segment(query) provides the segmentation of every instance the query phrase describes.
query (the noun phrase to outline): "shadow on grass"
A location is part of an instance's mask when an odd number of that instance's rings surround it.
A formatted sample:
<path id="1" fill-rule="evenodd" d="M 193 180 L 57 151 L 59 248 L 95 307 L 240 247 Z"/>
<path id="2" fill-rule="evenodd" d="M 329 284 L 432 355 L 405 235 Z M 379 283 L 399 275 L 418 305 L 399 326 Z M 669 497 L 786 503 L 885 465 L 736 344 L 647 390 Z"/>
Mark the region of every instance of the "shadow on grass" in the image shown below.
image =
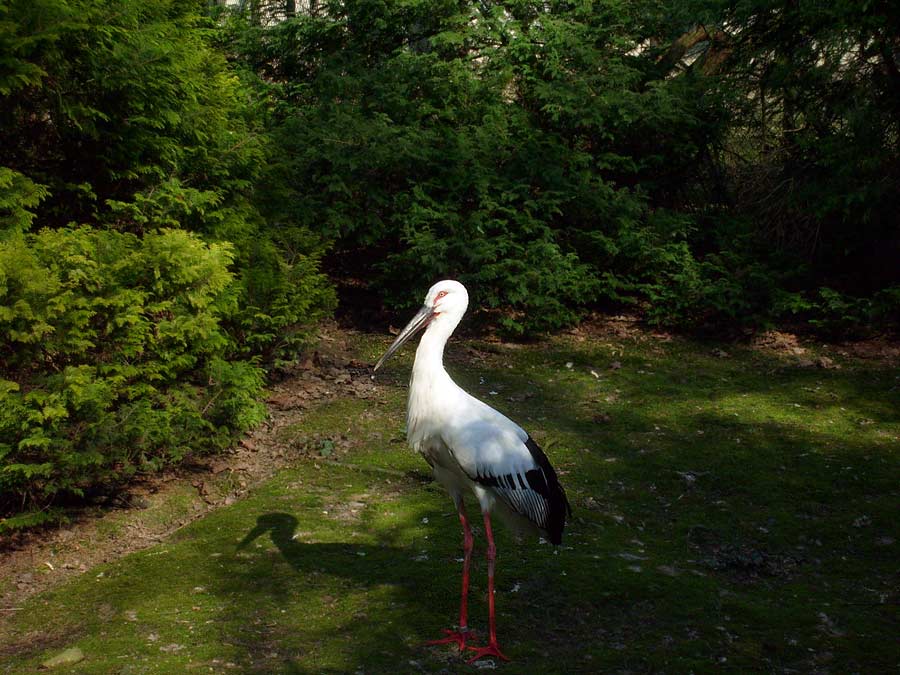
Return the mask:
<path id="1" fill-rule="evenodd" d="M 458 546 L 461 536 L 455 518 L 444 521 L 433 514 L 427 542 L 410 546 L 339 543 L 305 543 L 297 539 L 299 519 L 290 513 L 272 512 L 258 516 L 256 524 L 237 545 L 238 552 L 249 550 L 268 538 L 292 571 L 294 579 L 277 582 L 278 573 L 266 576 L 263 584 L 253 580 L 261 571 L 255 566 L 232 565 L 221 591 L 240 594 L 243 605 L 239 610 L 245 623 L 255 621 L 253 606 L 274 605 L 263 615 L 277 617 L 279 610 L 302 605 L 304 594 L 325 606 L 302 608 L 309 613 L 309 620 L 294 637 L 283 635 L 270 624 L 252 639 L 243 641 L 247 667 L 264 671 L 278 661 L 278 671 L 295 673 L 400 672 L 473 672 L 464 655 L 448 645 L 427 648 L 424 641 L 442 636 L 439 629 L 455 625 L 461 569 Z M 567 589 L 551 583 L 560 570 L 560 560 L 548 550 L 524 552 L 505 536 L 497 542 L 502 548 L 499 572 L 504 583 L 498 590 L 498 604 L 501 608 L 501 643 L 516 645 L 520 628 L 529 641 L 539 636 L 543 629 L 555 636 L 568 608 L 576 600 Z M 477 546 L 470 597 L 470 620 L 477 633 L 473 644 L 481 644 L 485 637 L 484 565 Z M 514 579 L 521 579 L 528 596 L 507 593 Z M 309 671 L 302 655 L 322 649 L 331 656 L 316 656 Z M 336 657 L 342 665 L 324 665 Z M 549 619 L 553 623 L 530 634 Z M 223 636 L 223 640 L 235 643 L 234 636 Z"/>
<path id="2" fill-rule="evenodd" d="M 258 516 L 256 524 L 237 545 L 238 553 L 252 549 L 262 540 L 269 539 L 293 574 L 287 579 L 283 571 L 264 574 L 257 564 L 242 565 L 247 559 L 235 558 L 221 589 L 241 596 L 245 604 L 239 610 L 244 622 L 257 624 L 257 630 L 249 626 L 244 640 L 226 635 L 222 639 L 241 646 L 246 653 L 245 667 L 258 672 L 316 673 L 389 672 L 407 672 L 411 660 L 443 661 L 444 666 L 462 665 L 462 658 L 449 648 L 429 653 L 423 641 L 439 635 L 439 628 L 453 624 L 459 566 L 444 556 L 457 541 L 456 523 L 433 533 L 443 549 L 428 562 L 413 562 L 414 549 L 389 544 L 307 543 L 297 539 L 299 519 L 290 513 L 272 512 Z M 309 614 L 301 626 L 292 621 L 288 636 L 272 625 L 280 612 L 299 609 Z M 305 605 L 305 596 L 318 606 Z M 253 607 L 270 607 L 256 612 Z M 443 577 L 435 584 L 436 575 Z"/>

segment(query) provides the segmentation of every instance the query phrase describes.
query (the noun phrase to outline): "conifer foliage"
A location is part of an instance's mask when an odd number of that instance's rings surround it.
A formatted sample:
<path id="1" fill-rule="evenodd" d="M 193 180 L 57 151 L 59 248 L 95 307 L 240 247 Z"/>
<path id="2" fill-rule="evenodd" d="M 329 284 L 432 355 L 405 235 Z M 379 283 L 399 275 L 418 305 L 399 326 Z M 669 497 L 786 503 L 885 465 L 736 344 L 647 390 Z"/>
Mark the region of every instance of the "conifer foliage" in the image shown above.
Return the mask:
<path id="1" fill-rule="evenodd" d="M 263 365 L 276 363 L 304 343 L 308 327 L 333 307 L 333 291 L 318 270 L 316 245 L 294 247 L 289 258 L 256 206 L 255 185 L 271 151 L 255 96 L 211 45 L 215 25 L 201 14 L 206 4 L 181 0 L 15 0 L 0 4 L 0 276 L 0 518 L 0 530 L 36 524 L 54 516 L 53 499 L 122 480 L 228 444 L 235 435 L 262 420 Z"/>
<path id="2" fill-rule="evenodd" d="M 272 205 L 333 241 L 335 270 L 364 279 L 389 303 L 417 297 L 436 278 L 453 275 L 472 287 L 474 306 L 500 309 L 499 319 L 512 333 L 564 326 L 589 307 L 630 305 L 655 324 L 739 328 L 798 317 L 824 330 L 860 332 L 900 317 L 900 231 L 893 202 L 898 182 L 898 102 L 900 94 L 900 23 L 892 3 L 805 3 L 758 0 L 643 1 L 425 0 L 311 2 L 285 20 L 264 21 L 265 12 L 247 12 L 232 23 L 231 49 L 238 60 L 268 82 L 277 104 L 275 175 L 295 179 L 272 182 L 287 189 Z M 262 9 L 282 6 L 274 0 L 254 4 Z"/>

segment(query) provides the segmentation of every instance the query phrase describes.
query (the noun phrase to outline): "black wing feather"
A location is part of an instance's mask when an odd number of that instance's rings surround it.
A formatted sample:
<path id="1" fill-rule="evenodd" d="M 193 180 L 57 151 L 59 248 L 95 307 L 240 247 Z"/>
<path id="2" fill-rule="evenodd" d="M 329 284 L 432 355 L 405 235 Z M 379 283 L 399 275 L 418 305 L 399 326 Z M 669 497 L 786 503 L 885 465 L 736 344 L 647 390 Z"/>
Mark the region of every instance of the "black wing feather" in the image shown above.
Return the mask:
<path id="1" fill-rule="evenodd" d="M 551 543 L 560 545 L 567 514 L 571 516 L 571 508 L 564 491 L 548 458 L 534 440 L 529 436 L 525 444 L 538 468 L 527 471 L 524 475 L 524 481 L 521 474 L 490 475 L 486 474 L 476 475 L 473 480 L 482 485 L 494 488 L 495 492 L 503 498 L 511 508 L 530 519 L 547 532 Z"/>

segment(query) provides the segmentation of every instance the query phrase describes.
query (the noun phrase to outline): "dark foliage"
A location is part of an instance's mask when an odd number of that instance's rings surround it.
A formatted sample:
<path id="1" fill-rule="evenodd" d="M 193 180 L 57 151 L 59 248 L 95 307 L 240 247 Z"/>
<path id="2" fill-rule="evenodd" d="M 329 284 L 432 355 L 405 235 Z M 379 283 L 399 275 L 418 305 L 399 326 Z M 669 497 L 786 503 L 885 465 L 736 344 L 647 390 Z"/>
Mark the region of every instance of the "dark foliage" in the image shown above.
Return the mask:
<path id="1" fill-rule="evenodd" d="M 819 6 L 751 1 L 679 3 L 456 2 L 415 0 L 381 3 L 347 1 L 315 4 L 316 9 L 282 22 L 231 20 L 233 56 L 270 82 L 278 105 L 276 136 L 279 152 L 269 184 L 289 190 L 270 199 L 285 219 L 302 223 L 333 241 L 336 258 L 364 260 L 354 271 L 392 304 L 413 303 L 427 285 L 441 276 L 454 276 L 471 285 L 476 306 L 503 309 L 503 325 L 514 332 L 555 327 L 574 321 L 583 309 L 604 302 L 638 305 L 650 321 L 667 325 L 754 326 L 796 314 L 823 328 L 859 331 L 885 322 L 897 309 L 899 234 L 891 198 L 898 182 L 897 12 L 884 3 Z"/>

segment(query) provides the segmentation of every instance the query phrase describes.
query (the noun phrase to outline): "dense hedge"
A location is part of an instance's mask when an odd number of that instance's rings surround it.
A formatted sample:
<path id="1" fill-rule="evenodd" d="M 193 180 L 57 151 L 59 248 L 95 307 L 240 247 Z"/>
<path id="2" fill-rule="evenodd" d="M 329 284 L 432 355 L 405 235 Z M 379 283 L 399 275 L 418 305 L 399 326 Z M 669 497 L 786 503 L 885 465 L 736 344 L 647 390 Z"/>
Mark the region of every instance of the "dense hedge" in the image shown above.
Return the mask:
<path id="1" fill-rule="evenodd" d="M 59 499 L 216 449 L 263 418 L 259 398 L 266 369 L 293 358 L 309 341 L 311 328 L 334 308 L 334 291 L 318 267 L 321 238 L 265 219 L 257 205 L 259 179 L 275 150 L 266 129 L 265 96 L 253 81 L 242 80 L 213 45 L 217 25 L 204 15 L 208 4 L 189 0 L 14 0 L 0 4 L 0 393 L 0 530 L 47 521 Z"/>
<path id="2" fill-rule="evenodd" d="M 339 273 L 353 273 L 394 306 L 414 302 L 435 278 L 452 275 L 470 285 L 474 306 L 497 308 L 507 329 L 519 333 L 572 323 L 586 307 L 631 305 L 653 323 L 729 330 L 795 318 L 827 330 L 864 332 L 900 317 L 900 229 L 894 204 L 900 173 L 897 139 L 900 135 L 900 17 L 893 3 L 787 3 L 747 0 L 545 2 L 533 0 L 466 2 L 447 0 L 340 0 L 268 25 L 258 12 L 230 18 L 228 47 L 235 61 L 267 81 L 276 107 L 274 182 L 283 191 L 270 204 L 278 216 L 308 225 L 332 240 Z M 275 0 L 257 6 L 281 7 Z"/>
<path id="3" fill-rule="evenodd" d="M 256 400 L 263 383 L 262 370 L 245 361 L 228 360 L 229 339 L 220 326 L 222 317 L 233 311 L 232 275 L 228 269 L 233 257 L 229 245 L 204 244 L 198 237 L 181 230 L 159 230 L 139 238 L 130 234 L 69 227 L 0 241 L 0 449 L 0 509 L 45 502 L 59 492 L 76 494 L 95 482 L 117 482 L 137 471 L 152 470 L 181 460 L 187 455 L 228 445 L 235 431 L 242 431 L 263 419 L 264 409 Z M 35 514 L 0 521 L 5 529 L 38 520 Z"/>

